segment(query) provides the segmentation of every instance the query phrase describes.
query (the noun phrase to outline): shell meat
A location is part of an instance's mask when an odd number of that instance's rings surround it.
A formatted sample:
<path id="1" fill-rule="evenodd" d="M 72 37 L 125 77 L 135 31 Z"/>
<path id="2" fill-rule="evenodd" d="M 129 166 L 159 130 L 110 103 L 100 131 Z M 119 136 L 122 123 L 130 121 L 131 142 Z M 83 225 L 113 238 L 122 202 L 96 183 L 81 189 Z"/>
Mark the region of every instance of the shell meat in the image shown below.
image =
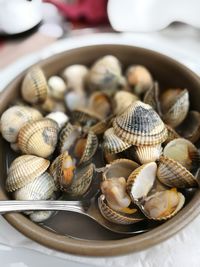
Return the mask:
<path id="1" fill-rule="evenodd" d="M 22 152 L 26 154 L 30 154 L 40 156 L 46 158 L 50 156 L 54 151 L 57 143 L 58 135 L 58 127 L 57 123 L 50 119 L 45 118 L 34 122 L 34 123 L 29 122 L 24 126 L 21 129 L 18 136 L 18 143 L 20 148 Z"/>
<path id="2" fill-rule="evenodd" d="M 141 101 L 137 101 L 130 105 L 129 107 L 124 113 L 114 119 L 113 126 L 115 134 L 125 142 L 138 146 L 141 145 L 154 145 L 159 144 L 165 141 L 167 137 L 167 130 L 164 124 L 157 113 L 153 109 L 150 105 L 142 103 Z"/>
<path id="3" fill-rule="evenodd" d="M 47 160 L 43 158 L 31 155 L 24 155 L 15 159 L 12 163 L 8 170 L 8 174 L 6 182 L 6 191 L 11 192 L 21 188 L 25 186 L 31 182 L 46 171 L 50 164 L 51 163 Z"/>
<path id="4" fill-rule="evenodd" d="M 51 76 L 48 80 L 48 86 L 49 90 L 48 91 L 48 95 L 58 100 L 63 100 L 64 96 L 66 92 L 66 85 L 64 81 L 61 77 L 57 76 Z"/>
<path id="5" fill-rule="evenodd" d="M 8 142 L 12 142 L 13 143 L 17 141 L 17 137 L 20 129 L 29 121 L 32 121 L 37 120 L 42 118 L 42 114 L 37 110 L 33 108 L 26 106 L 21 106 L 17 105 L 11 107 L 4 112 L 1 117 L 0 123 L 1 127 L 1 131 L 2 135 Z"/>
<path id="6" fill-rule="evenodd" d="M 48 92 L 48 86 L 47 81 L 42 70 L 39 66 L 35 66 L 31 68 L 25 76 L 22 84 L 21 91 L 22 96 L 24 100 L 31 104 L 42 103 L 46 100 Z"/>
<path id="7" fill-rule="evenodd" d="M 157 176 L 160 181 L 161 182 L 167 186 L 171 187 L 182 188 L 198 187 L 198 182 L 190 172 L 178 162 L 165 156 L 161 156 L 159 160 L 159 162 L 157 172 Z"/>

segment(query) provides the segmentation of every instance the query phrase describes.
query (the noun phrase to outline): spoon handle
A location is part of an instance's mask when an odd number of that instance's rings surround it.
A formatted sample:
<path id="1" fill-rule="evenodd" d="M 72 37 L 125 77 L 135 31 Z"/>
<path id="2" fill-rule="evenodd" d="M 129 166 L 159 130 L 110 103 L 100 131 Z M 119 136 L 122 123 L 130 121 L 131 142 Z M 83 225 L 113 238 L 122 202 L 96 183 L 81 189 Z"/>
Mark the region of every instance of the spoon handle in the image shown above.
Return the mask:
<path id="1" fill-rule="evenodd" d="M 10 212 L 33 211 L 38 210 L 45 210 L 66 211 L 70 211 L 84 214 L 87 212 L 85 212 L 89 206 L 89 201 L 65 201 L 45 200 L 39 201 L 41 200 L 37 200 L 31 201 L 33 200 L 23 201 L 10 200 L 8 201 L 0 201 L 0 214 L 2 214 Z"/>

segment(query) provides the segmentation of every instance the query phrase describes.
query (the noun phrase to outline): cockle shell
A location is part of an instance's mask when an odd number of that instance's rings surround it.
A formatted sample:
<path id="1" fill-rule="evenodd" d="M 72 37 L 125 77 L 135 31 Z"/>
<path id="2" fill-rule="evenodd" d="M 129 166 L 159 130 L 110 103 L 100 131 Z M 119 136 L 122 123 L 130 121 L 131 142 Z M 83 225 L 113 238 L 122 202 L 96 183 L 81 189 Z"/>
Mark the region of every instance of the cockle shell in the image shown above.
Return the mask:
<path id="1" fill-rule="evenodd" d="M 142 164 L 149 163 L 147 162 L 152 162 L 158 160 L 162 152 L 162 149 L 161 144 L 157 144 L 159 145 L 151 146 L 134 146 L 133 148 L 136 159 Z"/>
<path id="2" fill-rule="evenodd" d="M 179 93 L 171 93 L 174 91 L 176 92 L 176 89 L 169 89 L 161 95 L 161 107 L 163 111 L 163 118 L 164 122 L 174 128 L 181 124 L 186 117 L 189 109 L 189 93 L 187 89 L 181 90 L 180 92 L 177 88 L 178 92 Z"/>
<path id="3" fill-rule="evenodd" d="M 161 182 L 166 185 L 170 187 L 183 188 L 197 187 L 198 185 L 197 181 L 191 173 L 184 167 L 179 163 L 176 161 L 165 156 L 161 156 L 159 160 L 157 172 L 157 176 L 160 181 Z"/>
<path id="4" fill-rule="evenodd" d="M 200 154 L 198 151 L 198 150 L 190 141 L 183 138 L 177 138 L 168 143 L 165 147 L 163 151 L 163 155 L 174 160 L 178 162 L 191 172 L 194 170 L 196 170 L 200 165 Z"/>
<path id="5" fill-rule="evenodd" d="M 89 130 L 93 132 L 94 134 L 99 135 L 104 133 L 111 125 L 111 116 L 107 118 L 98 122 L 90 127 L 89 126 Z"/>
<path id="6" fill-rule="evenodd" d="M 143 101 L 144 103 L 148 104 L 153 107 L 154 110 L 160 115 L 161 115 L 161 110 L 159 98 L 159 87 L 158 82 L 154 82 L 152 86 L 146 91 Z"/>
<path id="7" fill-rule="evenodd" d="M 171 141 L 175 139 L 180 137 L 180 136 L 173 128 L 166 124 L 165 125 L 167 129 L 168 134 L 167 138 L 164 143 L 165 145 L 169 143 Z"/>
<path id="8" fill-rule="evenodd" d="M 31 182 L 46 171 L 49 166 L 50 162 L 47 160 L 43 158 L 31 155 L 24 155 L 15 159 L 12 163 L 8 170 L 8 174 L 6 182 L 6 188 L 8 192 L 11 192 L 21 188 L 25 186 Z"/>
<path id="9" fill-rule="evenodd" d="M 157 166 L 155 162 L 150 162 L 139 167 L 132 172 L 129 176 L 127 182 L 127 191 L 131 198 L 132 198 L 133 202 L 137 203 L 138 201 L 139 200 L 147 196 L 148 194 L 152 188 L 156 179 L 156 176 Z"/>
<path id="10" fill-rule="evenodd" d="M 177 129 L 176 129 L 179 134 L 183 137 L 187 139 L 193 143 L 197 142 L 200 137 L 200 113 L 197 111 L 189 111 L 187 116 L 185 120 L 179 125 Z"/>
<path id="11" fill-rule="evenodd" d="M 151 75 L 149 71 L 145 66 L 139 65 L 132 65 L 127 69 L 126 74 L 129 86 L 133 88 L 133 92 L 137 95 L 140 95 L 147 91 L 152 85 L 153 84 L 153 80 Z"/>
<path id="12" fill-rule="evenodd" d="M 167 137 L 167 130 L 164 124 L 157 113 L 153 109 L 150 105 L 142 103 L 141 101 L 137 101 L 132 104 L 129 107 L 124 113 L 114 119 L 113 123 L 114 133 L 125 142 L 138 146 L 143 145 L 154 145 L 159 144 L 165 141 Z"/>
<path id="13" fill-rule="evenodd" d="M 72 118 L 75 123 L 79 123 L 85 125 L 93 125 L 98 122 L 102 120 L 103 119 L 101 115 L 92 110 L 88 108 L 79 108 L 75 110 L 74 110 L 72 114 Z"/>
<path id="14" fill-rule="evenodd" d="M 49 90 L 48 91 L 48 95 L 54 98 L 59 100 L 63 100 L 64 96 L 66 92 L 66 85 L 64 81 L 61 77 L 57 76 L 51 76 L 48 80 L 48 86 Z"/>
<path id="15" fill-rule="evenodd" d="M 70 149 L 75 142 L 81 135 L 81 127 L 76 125 L 72 125 L 71 123 L 67 123 L 63 129 L 62 130 L 59 136 L 59 142 L 58 147 L 61 154 L 63 152 Z"/>
<path id="16" fill-rule="evenodd" d="M 106 180 L 115 177 L 123 177 L 126 179 L 128 179 L 129 176 L 133 171 L 134 170 L 140 166 L 135 162 L 131 160 L 127 159 L 119 158 L 121 159 L 114 160 L 111 164 L 107 165 L 102 175 L 103 180 Z"/>
<path id="17" fill-rule="evenodd" d="M 69 121 L 69 117 L 64 113 L 60 111 L 55 111 L 57 112 L 52 112 L 47 115 L 46 118 L 52 119 L 54 121 L 58 124 L 59 130 L 61 130 L 65 124 Z"/>
<path id="18" fill-rule="evenodd" d="M 88 69 L 86 66 L 78 64 L 74 64 L 65 68 L 62 74 L 62 75 L 65 80 L 67 84 L 67 90 L 79 92 L 84 91 L 84 88 L 86 77 L 88 73 Z"/>
<path id="19" fill-rule="evenodd" d="M 72 182 L 72 183 L 66 191 L 67 194 L 73 197 L 80 197 L 86 194 L 90 187 L 95 173 L 94 172 L 94 165 L 92 164 L 90 164 L 83 167 L 79 168 L 76 169 L 73 181 Z"/>
<path id="20" fill-rule="evenodd" d="M 17 200 L 45 200 L 51 198 L 51 197 L 53 193 L 56 189 L 53 177 L 47 172 L 45 172 L 43 173 L 37 177 L 32 181 L 26 185 L 19 189 L 14 192 L 14 198 Z"/>
<path id="21" fill-rule="evenodd" d="M 45 118 L 40 120 L 34 121 L 34 123 L 30 122 L 23 126 L 20 131 L 18 137 L 18 143 L 20 148 L 22 152 L 26 154 L 30 154 L 40 156 L 46 158 L 50 156 L 54 151 L 57 143 L 58 135 L 58 127 L 57 123 L 50 119 Z"/>
<path id="22" fill-rule="evenodd" d="M 122 76 L 122 72 L 121 68 L 120 63 L 116 57 L 109 55 L 108 55 L 101 58 L 94 63 L 89 72 L 87 76 L 87 82 L 88 86 L 92 91 L 97 90 L 105 91 L 107 94 L 110 90 L 112 92 L 118 89 L 121 83 Z"/>
<path id="23" fill-rule="evenodd" d="M 48 91 L 48 88 L 47 81 L 42 70 L 39 66 L 34 66 L 28 71 L 24 78 L 22 85 L 21 92 L 23 99 L 29 103 L 34 104 L 38 103 L 42 103 L 46 100 Z"/>
<path id="24" fill-rule="evenodd" d="M 115 211 L 108 206 L 106 202 L 105 196 L 102 194 L 98 199 L 98 206 L 101 213 L 104 218 L 109 221 L 113 223 L 125 225 L 137 223 L 138 222 L 144 220 L 144 218 L 139 214 L 133 213 L 135 214 L 127 214 L 120 212 Z M 134 211 L 137 212 L 137 210 Z"/>
<path id="25" fill-rule="evenodd" d="M 119 91 L 114 95 L 113 102 L 113 111 L 115 115 L 119 115 L 123 113 L 132 103 L 140 99 L 135 95 L 129 92 L 125 91 Z"/>
<path id="26" fill-rule="evenodd" d="M 185 202 L 185 198 L 183 194 L 179 192 L 178 192 L 173 188 L 174 189 L 157 192 L 154 194 L 145 199 L 143 209 L 144 214 L 150 219 L 161 221 L 159 220 L 165 220 L 169 219 L 175 215 L 176 215 L 178 211 L 182 208 Z"/>
<path id="27" fill-rule="evenodd" d="M 50 167 L 50 173 L 53 177 L 57 187 L 61 189 L 59 190 L 65 191 L 70 185 L 71 184 L 74 177 L 75 167 L 75 162 L 73 158 L 69 155 L 68 151 L 65 151 L 56 158 L 55 159 L 52 163 Z"/>
<path id="28" fill-rule="evenodd" d="M 32 121 L 37 120 L 42 118 L 42 114 L 37 110 L 33 108 L 26 106 L 22 106 L 16 105 L 9 108 L 2 114 L 0 123 L 2 136 L 9 142 L 13 143 L 17 141 L 17 137 L 20 129 L 29 121 Z"/>
<path id="29" fill-rule="evenodd" d="M 112 109 L 110 98 L 106 94 L 102 92 L 96 91 L 91 94 L 89 98 L 89 102 L 88 105 L 89 109 L 93 110 L 97 113 L 103 118 L 104 118 L 108 117 L 111 113 Z"/>
<path id="30" fill-rule="evenodd" d="M 106 153 L 114 154 L 117 153 L 121 152 L 125 150 L 131 146 L 130 144 L 123 141 L 118 137 L 115 134 L 113 128 L 110 128 L 105 131 L 104 135 L 103 139 L 104 137 L 103 147 Z"/>

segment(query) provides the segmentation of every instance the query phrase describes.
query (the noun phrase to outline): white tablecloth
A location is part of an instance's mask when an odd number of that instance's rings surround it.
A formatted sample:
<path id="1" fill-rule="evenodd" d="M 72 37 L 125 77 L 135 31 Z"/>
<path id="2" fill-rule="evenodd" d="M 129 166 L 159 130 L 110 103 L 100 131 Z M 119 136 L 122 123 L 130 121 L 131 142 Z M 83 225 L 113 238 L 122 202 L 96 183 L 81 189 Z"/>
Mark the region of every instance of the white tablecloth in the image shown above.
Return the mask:
<path id="1" fill-rule="evenodd" d="M 18 267 L 47 266 L 51 267 L 56 265 L 61 266 L 84 266 L 83 263 L 94 266 L 122 266 L 131 267 L 135 266 L 150 267 L 181 266 L 200 267 L 200 215 L 189 225 L 183 230 L 165 242 L 143 251 L 123 256 L 115 257 L 104 257 L 98 258 L 84 257 L 80 257 L 62 253 L 44 247 L 30 240 L 18 232 L 12 227 L 0 215 L 0 266 L 5 267 Z M 198 31 L 187 26 L 175 26 L 167 29 L 159 33 L 147 34 L 98 34 L 90 36 L 79 37 L 63 40 L 45 50 L 22 59 L 0 73 L 0 91 L 14 77 L 26 67 L 35 62 L 50 55 L 66 49 L 87 45 L 102 43 L 126 44 L 140 46 L 152 49 L 163 53 L 175 58 L 200 74 L 200 35 Z M 32 259 L 34 256 L 34 262 Z"/>

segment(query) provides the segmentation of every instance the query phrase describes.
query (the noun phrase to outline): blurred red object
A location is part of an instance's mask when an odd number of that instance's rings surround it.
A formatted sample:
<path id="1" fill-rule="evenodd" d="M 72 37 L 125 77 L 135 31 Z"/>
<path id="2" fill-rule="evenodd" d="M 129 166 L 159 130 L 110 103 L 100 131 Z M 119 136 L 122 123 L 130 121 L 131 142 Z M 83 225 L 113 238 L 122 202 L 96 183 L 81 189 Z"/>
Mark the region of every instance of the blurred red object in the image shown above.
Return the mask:
<path id="1" fill-rule="evenodd" d="M 109 23 L 107 15 L 107 4 L 108 0 L 78 0 L 74 1 L 75 3 L 64 3 L 63 1 L 55 0 L 44 0 L 44 2 L 47 2 L 53 4 L 57 7 L 64 17 L 73 22 L 76 22 L 83 21 L 87 23 L 95 25 L 98 24 L 104 24 Z"/>

